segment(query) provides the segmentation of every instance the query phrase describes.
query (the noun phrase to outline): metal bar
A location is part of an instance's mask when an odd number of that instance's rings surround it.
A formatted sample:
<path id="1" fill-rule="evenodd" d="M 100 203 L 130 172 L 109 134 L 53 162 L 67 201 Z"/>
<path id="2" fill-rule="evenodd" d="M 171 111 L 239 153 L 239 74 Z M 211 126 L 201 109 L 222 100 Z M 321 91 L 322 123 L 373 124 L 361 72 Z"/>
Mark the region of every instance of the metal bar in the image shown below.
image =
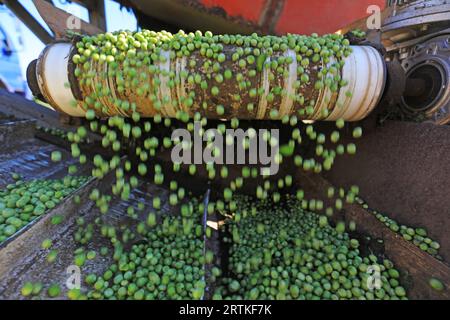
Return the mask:
<path id="1" fill-rule="evenodd" d="M 51 43 L 54 39 L 53 37 L 22 5 L 22 4 L 17 1 L 3 0 L 4 4 L 28 27 L 43 43 L 47 44 Z"/>

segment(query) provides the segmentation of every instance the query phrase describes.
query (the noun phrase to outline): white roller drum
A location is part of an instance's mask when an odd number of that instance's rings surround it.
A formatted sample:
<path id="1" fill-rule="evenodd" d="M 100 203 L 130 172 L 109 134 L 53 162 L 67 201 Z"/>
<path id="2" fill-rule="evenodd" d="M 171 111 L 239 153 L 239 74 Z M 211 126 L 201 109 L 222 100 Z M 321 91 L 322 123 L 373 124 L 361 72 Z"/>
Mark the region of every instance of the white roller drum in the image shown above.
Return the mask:
<path id="1" fill-rule="evenodd" d="M 74 117 L 82 117 L 85 115 L 85 111 L 75 104 L 76 100 L 71 90 L 68 74 L 68 66 L 72 45 L 69 43 L 56 43 L 46 48 L 43 55 L 39 60 L 38 70 L 42 71 L 37 73 L 38 83 L 42 93 L 49 96 L 49 101 L 52 106 L 59 109 L 65 113 Z"/>
<path id="2" fill-rule="evenodd" d="M 349 83 L 344 87 L 340 88 L 338 92 L 333 92 L 327 87 L 319 91 L 314 113 L 304 120 L 314 120 L 335 121 L 342 118 L 347 121 L 358 121 L 364 119 L 378 104 L 383 94 L 386 78 L 386 67 L 382 56 L 374 47 L 364 46 L 352 46 L 352 53 L 346 60 L 341 72 L 341 78 Z M 51 105 L 60 111 L 75 117 L 83 117 L 86 113 L 76 102 L 69 83 L 68 71 L 70 55 L 73 47 L 68 43 L 58 43 L 48 46 L 38 61 L 37 70 L 38 84 L 43 95 Z M 160 101 L 168 98 L 169 102 L 162 106 L 162 114 L 169 117 L 175 117 L 177 113 L 174 106 L 180 106 L 181 110 L 188 111 L 181 101 L 187 95 L 184 80 L 177 87 L 172 97 L 172 92 L 167 84 L 169 77 L 159 74 L 161 84 L 158 88 L 158 94 Z M 279 109 L 280 117 L 292 115 L 296 112 L 293 99 L 295 95 L 294 83 L 297 79 L 297 68 L 296 53 L 288 49 L 284 57 L 291 57 L 293 62 L 289 67 L 289 75 L 285 80 L 286 95 L 282 99 Z M 259 98 L 256 119 L 267 119 L 267 109 L 271 107 L 267 100 L 267 96 L 270 92 L 269 69 L 264 67 L 261 76 L 261 85 L 264 90 Z M 186 61 L 184 57 L 171 61 L 169 51 L 163 51 L 166 61 L 159 64 L 159 69 L 169 72 L 172 67 L 178 76 L 186 67 Z M 106 117 L 122 113 L 115 107 L 110 107 Z M 176 105 L 169 103 L 174 97 L 179 101 Z M 114 88 L 110 88 L 112 98 L 116 98 Z M 113 85 L 115 81 L 110 81 L 107 85 Z M 328 109 L 328 116 L 324 117 L 324 113 Z M 271 61 L 268 56 L 266 63 Z"/>

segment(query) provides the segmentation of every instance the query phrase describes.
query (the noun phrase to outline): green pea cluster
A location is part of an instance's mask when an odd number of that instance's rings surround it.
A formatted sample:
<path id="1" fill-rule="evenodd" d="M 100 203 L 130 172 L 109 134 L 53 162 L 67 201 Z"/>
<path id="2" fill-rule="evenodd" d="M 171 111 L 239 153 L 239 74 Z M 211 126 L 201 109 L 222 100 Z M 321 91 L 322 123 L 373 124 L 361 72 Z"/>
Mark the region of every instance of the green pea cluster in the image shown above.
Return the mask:
<path id="1" fill-rule="evenodd" d="M 372 254 L 367 257 L 362 257 L 359 249 L 360 245 L 356 239 L 352 239 L 345 231 L 345 225 L 339 224 L 335 227 L 331 226 L 326 217 L 301 209 L 297 200 L 292 196 L 288 196 L 284 207 L 276 205 L 270 201 L 254 201 L 250 199 L 239 197 L 237 209 L 233 220 L 228 226 L 228 230 L 225 234 L 225 239 L 230 245 L 228 265 L 229 276 L 222 280 L 222 284 L 215 292 L 214 299 L 230 298 L 235 299 L 352 299 L 406 299 L 406 292 L 400 283 L 400 274 L 388 259 L 381 260 Z M 380 272 L 380 288 L 371 288 L 372 281 L 370 267 Z"/>
<path id="2" fill-rule="evenodd" d="M 114 245 L 114 263 L 101 275 L 91 274 L 86 277 L 86 283 L 93 289 L 86 294 L 87 299 L 131 299 L 136 300 L 193 299 L 198 300 L 203 298 L 206 285 L 204 278 L 205 274 L 204 267 L 205 263 L 211 263 L 212 252 L 204 252 L 203 231 L 201 220 L 202 209 L 198 202 L 194 200 L 188 204 L 182 205 L 182 215 L 178 217 L 167 217 L 163 219 L 153 211 L 149 214 L 146 224 L 141 223 L 137 227 L 137 233 L 143 236 L 145 240 L 138 244 L 133 245 L 130 250 L 124 250 L 123 241 L 117 241 L 118 234 L 109 227 L 104 234 Z M 158 223 L 159 218 L 163 220 Z"/>
<path id="3" fill-rule="evenodd" d="M 296 92 L 290 98 L 294 100 L 297 112 L 294 117 L 309 118 L 315 113 L 316 96 L 310 97 L 303 89 L 321 90 L 327 88 L 334 92 L 347 85 L 347 81 L 341 77 L 341 70 L 346 58 L 352 53 L 350 42 L 341 35 L 331 34 L 320 37 L 316 34 L 308 36 L 290 34 L 282 37 L 250 35 L 214 35 L 210 32 L 203 33 L 199 31 L 187 34 L 181 31 L 176 34 L 144 30 L 139 32 L 124 31 L 116 33 L 108 33 L 84 38 L 76 44 L 77 51 L 72 60 L 76 65 L 75 74 L 86 95 L 80 106 L 86 110 L 93 110 L 98 114 L 110 115 L 111 110 L 115 109 L 114 113 L 125 114 L 129 116 L 139 108 L 135 101 L 111 97 L 112 90 L 123 96 L 128 96 L 130 92 L 151 102 L 158 115 L 162 115 L 162 107 L 169 104 L 177 109 L 176 118 L 181 119 L 194 115 L 193 110 L 204 111 L 211 107 L 206 101 L 202 101 L 201 93 L 219 97 L 231 83 L 235 89 L 229 92 L 231 100 L 227 103 L 247 101 L 245 107 L 252 114 L 259 97 L 266 94 L 263 87 L 256 87 L 256 76 L 265 69 L 269 70 L 268 79 L 272 85 L 267 97 L 269 105 L 287 96 L 287 91 L 279 81 L 289 77 L 291 64 L 296 62 L 296 80 L 293 86 Z M 162 97 L 159 93 L 160 86 L 165 85 L 172 90 L 182 83 L 187 83 L 189 88 L 185 94 L 171 100 L 168 96 Z M 165 69 L 161 66 L 169 60 L 187 58 L 187 67 L 180 72 Z M 222 102 L 213 107 L 219 117 L 232 112 Z M 270 119 L 281 119 L 275 103 L 270 109 Z M 111 88 L 100 81 L 108 78 L 114 79 L 115 87 Z M 330 109 L 321 110 L 323 118 L 327 118 Z M 285 55 L 290 50 L 294 55 Z M 248 101 L 243 96 L 248 95 Z M 184 108 L 177 108 L 181 104 Z"/>

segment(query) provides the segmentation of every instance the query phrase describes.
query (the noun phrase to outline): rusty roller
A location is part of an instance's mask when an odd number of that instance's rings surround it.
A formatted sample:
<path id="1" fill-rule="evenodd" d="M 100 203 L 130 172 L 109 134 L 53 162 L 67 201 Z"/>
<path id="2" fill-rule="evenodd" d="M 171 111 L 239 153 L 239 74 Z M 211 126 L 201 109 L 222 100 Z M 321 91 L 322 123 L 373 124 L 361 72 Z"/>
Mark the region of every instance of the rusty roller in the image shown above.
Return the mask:
<path id="1" fill-rule="evenodd" d="M 259 89 L 256 97 L 247 90 L 242 91 L 235 77 L 223 83 L 219 95 L 213 95 L 210 90 L 203 90 L 198 86 L 194 86 L 179 75 L 184 72 L 193 72 L 202 73 L 202 66 L 206 58 L 198 52 L 194 51 L 191 57 L 197 61 L 196 67 L 189 66 L 187 57 L 173 57 L 169 51 L 161 51 L 166 61 L 155 63 L 155 66 L 164 72 L 158 75 L 160 84 L 155 91 L 158 100 L 163 102 L 159 108 L 155 108 L 154 99 L 144 96 L 139 96 L 131 90 L 119 91 L 114 77 L 108 77 L 108 63 L 92 62 L 89 72 L 97 74 L 91 85 L 81 84 L 78 78 L 74 75 L 76 67 L 71 58 L 77 53 L 76 45 L 69 43 L 61 42 L 52 44 L 46 47 L 36 62 L 30 65 L 28 80 L 34 94 L 43 97 L 54 109 L 74 117 L 84 117 L 87 109 L 83 102 L 84 98 L 96 92 L 99 82 L 102 88 L 108 87 L 109 95 L 99 98 L 103 106 L 102 110 L 96 112 L 98 116 L 107 117 L 118 115 L 129 117 L 131 113 L 120 109 L 113 103 L 119 99 L 135 103 L 137 111 L 144 117 L 152 117 L 157 114 L 174 119 L 181 110 L 192 116 L 197 112 L 210 119 L 274 119 L 272 111 L 276 110 L 276 118 L 280 119 L 285 116 L 300 115 L 301 120 L 315 120 L 334 121 L 341 118 L 347 121 L 357 121 L 365 118 L 378 104 L 383 94 L 386 80 L 386 71 L 384 59 L 377 50 L 369 46 L 352 46 L 352 54 L 345 59 L 345 63 L 338 71 L 341 78 L 346 80 L 347 84 L 333 91 L 326 86 L 320 89 L 315 88 L 313 80 L 318 78 L 318 73 L 324 65 L 321 61 L 309 65 L 306 72 L 311 81 L 296 87 L 295 83 L 299 81 L 297 71 L 299 64 L 295 50 L 288 49 L 283 53 L 276 53 L 292 60 L 287 69 L 287 73 L 270 75 L 272 69 L 264 68 L 251 78 L 251 87 Z M 305 107 L 295 97 L 300 95 L 312 103 L 313 112 L 306 114 L 301 111 Z M 172 73 L 180 79 L 175 86 L 168 87 L 168 77 L 162 74 Z M 238 72 L 238 63 L 227 59 L 223 67 Z M 195 91 L 195 99 L 189 107 L 182 103 L 191 91 Z M 269 99 L 274 86 L 282 89 L 285 94 Z M 225 106 L 225 113 L 218 115 L 214 106 L 219 104 Z M 229 57 L 235 48 L 231 45 L 225 47 L 223 52 Z M 272 56 L 266 58 L 265 64 L 270 64 Z M 147 67 L 137 72 L 149 72 Z M 245 76 L 248 71 L 239 69 Z M 233 97 L 238 94 L 240 98 L 236 101 Z M 253 104 L 255 108 L 249 109 L 248 104 Z M 149 74 L 149 83 L 154 75 Z M 212 80 L 207 81 L 210 89 Z M 330 61 L 328 65 L 333 65 L 334 61 Z"/>

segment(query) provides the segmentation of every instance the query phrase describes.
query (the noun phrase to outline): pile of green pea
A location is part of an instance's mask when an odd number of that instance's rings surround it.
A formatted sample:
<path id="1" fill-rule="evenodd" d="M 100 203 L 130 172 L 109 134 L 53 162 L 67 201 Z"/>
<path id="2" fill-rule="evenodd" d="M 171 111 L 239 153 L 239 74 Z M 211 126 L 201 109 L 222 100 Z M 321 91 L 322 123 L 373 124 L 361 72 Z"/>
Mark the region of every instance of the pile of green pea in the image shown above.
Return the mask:
<path id="1" fill-rule="evenodd" d="M 415 228 L 401 224 L 385 215 L 375 210 L 371 209 L 367 203 L 362 199 L 358 197 L 356 200 L 362 207 L 374 215 L 379 221 L 383 223 L 394 232 L 398 233 L 407 241 L 411 242 L 422 250 L 426 252 L 440 260 L 443 258 L 439 255 L 440 244 L 436 241 L 432 239 L 428 236 L 428 232 L 423 228 Z"/>
<path id="2" fill-rule="evenodd" d="M 120 241 L 119 234 L 110 228 L 105 229 L 102 234 L 109 238 L 114 245 L 113 264 L 101 275 L 91 274 L 86 277 L 86 284 L 92 289 L 85 295 L 89 299 L 129 299 L 138 300 L 193 299 L 198 300 L 203 298 L 206 286 L 204 265 L 211 262 L 213 257 L 212 252 L 204 251 L 204 231 L 201 221 L 204 206 L 195 199 L 182 205 L 180 216 L 162 216 L 157 211 L 149 212 L 146 223 L 140 223 L 135 230 L 128 230 L 128 234 L 133 234 L 132 239 L 137 233 L 143 237 L 128 250 L 124 248 L 125 241 Z"/>
<path id="3" fill-rule="evenodd" d="M 63 179 L 55 180 L 34 180 L 28 181 L 18 180 L 16 183 L 8 185 L 4 190 L 0 191 L 0 243 L 2 243 L 32 221 L 41 216 L 48 210 L 52 209 L 68 195 L 77 189 L 87 181 L 88 177 L 76 177 L 68 176 Z"/>
<path id="4" fill-rule="evenodd" d="M 406 291 L 400 282 L 400 274 L 389 259 L 381 259 L 373 254 L 362 258 L 359 248 L 359 242 L 348 235 L 342 225 L 332 227 L 326 217 L 301 209 L 298 200 L 288 195 L 283 207 L 266 200 L 256 202 L 248 197 L 237 197 L 238 205 L 232 221 L 224 233 L 225 241 L 230 244 L 228 268 L 228 277 L 221 280 L 221 284 L 214 294 L 214 299 L 315 299 L 407 299 Z M 380 271 L 378 288 L 373 272 Z"/>

